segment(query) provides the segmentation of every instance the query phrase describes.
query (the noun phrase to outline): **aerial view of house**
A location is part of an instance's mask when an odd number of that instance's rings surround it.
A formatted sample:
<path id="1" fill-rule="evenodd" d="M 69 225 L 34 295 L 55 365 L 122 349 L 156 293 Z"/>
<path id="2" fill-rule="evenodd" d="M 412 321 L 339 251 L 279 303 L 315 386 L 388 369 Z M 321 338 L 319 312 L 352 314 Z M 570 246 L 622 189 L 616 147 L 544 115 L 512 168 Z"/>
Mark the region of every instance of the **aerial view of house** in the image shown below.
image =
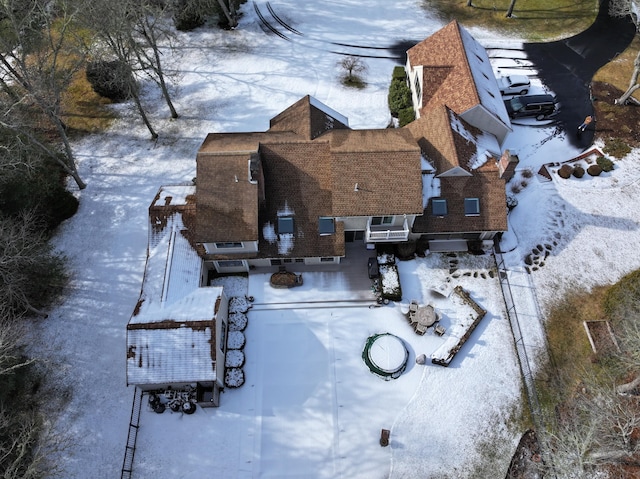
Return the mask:
<path id="1" fill-rule="evenodd" d="M 4 34 L 1 131 L 0 234 L 3 238 L 0 301 L 5 318 L 0 323 L 0 477 L 149 479 L 180 477 L 346 479 L 454 479 L 634 479 L 640 472 L 640 369 L 637 363 L 640 218 L 637 64 L 637 1 L 526 0 L 320 2 L 309 0 L 133 2 L 124 9 L 106 0 L 46 3 L 0 5 Z"/>

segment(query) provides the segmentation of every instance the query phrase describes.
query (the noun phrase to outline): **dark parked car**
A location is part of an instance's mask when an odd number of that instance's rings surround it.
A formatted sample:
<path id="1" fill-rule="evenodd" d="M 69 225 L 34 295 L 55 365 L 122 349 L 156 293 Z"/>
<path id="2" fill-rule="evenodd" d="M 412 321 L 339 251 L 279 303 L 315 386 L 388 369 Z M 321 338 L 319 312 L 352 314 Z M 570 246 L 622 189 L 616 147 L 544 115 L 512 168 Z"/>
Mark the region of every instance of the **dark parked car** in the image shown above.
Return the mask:
<path id="1" fill-rule="evenodd" d="M 375 279 L 379 277 L 379 266 L 378 261 L 376 257 L 370 257 L 368 260 L 368 274 L 370 279 Z"/>
<path id="2" fill-rule="evenodd" d="M 554 96 L 546 94 L 536 95 L 517 96 L 504 101 L 508 113 L 511 118 L 528 117 L 534 117 L 538 120 L 542 120 L 556 111 L 556 100 Z"/>

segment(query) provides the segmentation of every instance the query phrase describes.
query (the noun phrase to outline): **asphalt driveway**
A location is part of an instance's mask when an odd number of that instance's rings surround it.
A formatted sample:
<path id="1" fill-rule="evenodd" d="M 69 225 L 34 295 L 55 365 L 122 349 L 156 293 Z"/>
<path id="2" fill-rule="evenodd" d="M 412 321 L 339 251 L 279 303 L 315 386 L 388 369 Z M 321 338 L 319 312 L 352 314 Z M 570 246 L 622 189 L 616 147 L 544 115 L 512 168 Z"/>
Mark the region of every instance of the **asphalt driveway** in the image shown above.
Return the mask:
<path id="1" fill-rule="evenodd" d="M 524 43 L 524 50 L 535 68 L 542 83 L 555 93 L 560 103 L 560 109 L 555 119 L 561 129 L 571 133 L 567 136 L 575 146 L 585 148 L 592 144 L 594 134 L 594 126 L 589 127 L 582 135 L 577 135 L 577 128 L 587 115 L 593 115 L 593 105 L 589 86 L 596 71 L 626 49 L 631 42 L 636 32 L 635 27 L 629 18 L 613 18 L 608 15 L 609 0 L 601 0 L 599 13 L 594 23 L 587 30 L 567 39 L 546 43 Z M 597 129 L 597 117 L 595 127 Z"/>

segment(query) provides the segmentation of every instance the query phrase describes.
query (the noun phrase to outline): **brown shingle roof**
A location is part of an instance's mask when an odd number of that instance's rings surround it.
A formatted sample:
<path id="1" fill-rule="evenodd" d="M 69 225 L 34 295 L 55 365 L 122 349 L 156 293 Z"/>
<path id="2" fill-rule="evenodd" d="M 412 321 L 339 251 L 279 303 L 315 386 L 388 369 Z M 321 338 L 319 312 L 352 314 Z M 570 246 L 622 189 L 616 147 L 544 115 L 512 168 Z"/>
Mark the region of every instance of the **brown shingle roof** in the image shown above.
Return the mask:
<path id="1" fill-rule="evenodd" d="M 500 179 L 495 161 L 490 159 L 478 168 L 472 166 L 485 151 L 479 151 L 477 139 L 483 133 L 467 123 L 446 107 L 442 106 L 426 112 L 424 116 L 405 127 L 414 135 L 426 157 L 432 161 L 439 175 L 459 166 L 470 174 L 463 176 L 440 176 L 440 197 L 447 200 L 448 213 L 443 219 L 432 215 L 431 199 L 424 211 L 424 215 L 416 219 L 413 230 L 416 233 L 446 233 L 493 231 L 507 231 L 506 194 L 504 180 Z M 464 198 L 480 198 L 480 216 L 466 216 L 464 209 Z M 465 130 L 465 137 L 453 127 L 454 124 Z"/>
<path id="2" fill-rule="evenodd" d="M 297 133 L 299 136 L 307 140 L 313 140 L 327 131 L 334 129 L 348 129 L 346 118 L 307 95 L 282 112 L 270 120 L 270 131 L 289 131 Z"/>
<path id="3" fill-rule="evenodd" d="M 506 195 L 504 182 L 498 178 L 497 168 L 493 162 L 487 162 L 470 177 L 455 177 L 441 178 L 441 197 L 446 198 L 447 202 L 448 214 L 442 218 L 432 215 L 431 200 L 429 202 L 423 216 L 416 218 L 413 229 L 414 233 L 454 233 L 492 231 L 507 231 L 507 218 Z M 480 216 L 465 216 L 464 205 L 464 198 L 479 198 L 480 206 Z"/>
<path id="4" fill-rule="evenodd" d="M 321 256 L 344 256 L 344 235 L 339 234 L 320 236 L 318 222 L 320 216 L 332 216 L 331 163 L 329 145 L 325 140 L 315 142 L 281 143 L 266 143 L 261 146 L 261 154 L 264 170 L 266 201 L 260 215 L 261 240 L 259 246 L 260 256 L 271 257 L 283 256 L 296 257 Z M 294 216 L 294 232 L 292 241 L 276 243 L 263 235 L 265 225 L 270 224 L 278 233 L 278 216 L 286 212 Z"/>
<path id="5" fill-rule="evenodd" d="M 469 172 L 472 168 L 478 155 L 485 152 L 478 152 L 478 144 L 470 138 L 476 139 L 483 134 L 480 130 L 470 125 L 447 107 L 442 105 L 424 112 L 422 117 L 406 126 L 418 142 L 424 154 L 432 161 L 439 174 L 444 173 L 451 169 L 460 166 Z M 467 132 L 466 138 L 451 126 L 456 123 Z"/>
<path id="6" fill-rule="evenodd" d="M 197 154 L 196 219 L 196 242 L 250 241 L 258 241 L 258 232 L 257 228 L 259 191 L 258 186 L 249 182 L 249 160 L 257 154 L 260 142 L 266 139 L 276 137 L 283 141 L 298 139 L 295 134 L 288 132 L 269 134 L 263 133 L 230 133 L 208 134 Z"/>
<path id="7" fill-rule="evenodd" d="M 333 185 L 333 212 L 335 216 L 363 216 L 409 214 L 419 214 L 422 209 L 422 187 L 420 157 L 420 149 L 408 130 L 401 129 L 386 129 L 382 130 L 339 130 L 328 133 L 324 138 L 328 138 L 331 146 Z"/>
<path id="8" fill-rule="evenodd" d="M 479 104 L 480 100 L 466 54 L 458 22 L 454 20 L 447 25 L 407 51 L 409 62 L 413 67 L 423 65 L 422 111 L 446 104 L 457 113 L 460 114 Z"/>

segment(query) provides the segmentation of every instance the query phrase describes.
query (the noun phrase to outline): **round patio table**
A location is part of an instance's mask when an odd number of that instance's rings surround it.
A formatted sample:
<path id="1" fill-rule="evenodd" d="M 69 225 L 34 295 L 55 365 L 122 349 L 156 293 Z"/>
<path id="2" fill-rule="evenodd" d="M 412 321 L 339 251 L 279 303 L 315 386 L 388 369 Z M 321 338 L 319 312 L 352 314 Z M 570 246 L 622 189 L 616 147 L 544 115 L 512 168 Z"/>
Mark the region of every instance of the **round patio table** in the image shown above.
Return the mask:
<path id="1" fill-rule="evenodd" d="M 437 316 L 435 310 L 432 305 L 426 305 L 428 306 L 419 307 L 414 317 L 414 321 L 420 325 L 427 328 L 433 325 L 437 320 Z"/>

